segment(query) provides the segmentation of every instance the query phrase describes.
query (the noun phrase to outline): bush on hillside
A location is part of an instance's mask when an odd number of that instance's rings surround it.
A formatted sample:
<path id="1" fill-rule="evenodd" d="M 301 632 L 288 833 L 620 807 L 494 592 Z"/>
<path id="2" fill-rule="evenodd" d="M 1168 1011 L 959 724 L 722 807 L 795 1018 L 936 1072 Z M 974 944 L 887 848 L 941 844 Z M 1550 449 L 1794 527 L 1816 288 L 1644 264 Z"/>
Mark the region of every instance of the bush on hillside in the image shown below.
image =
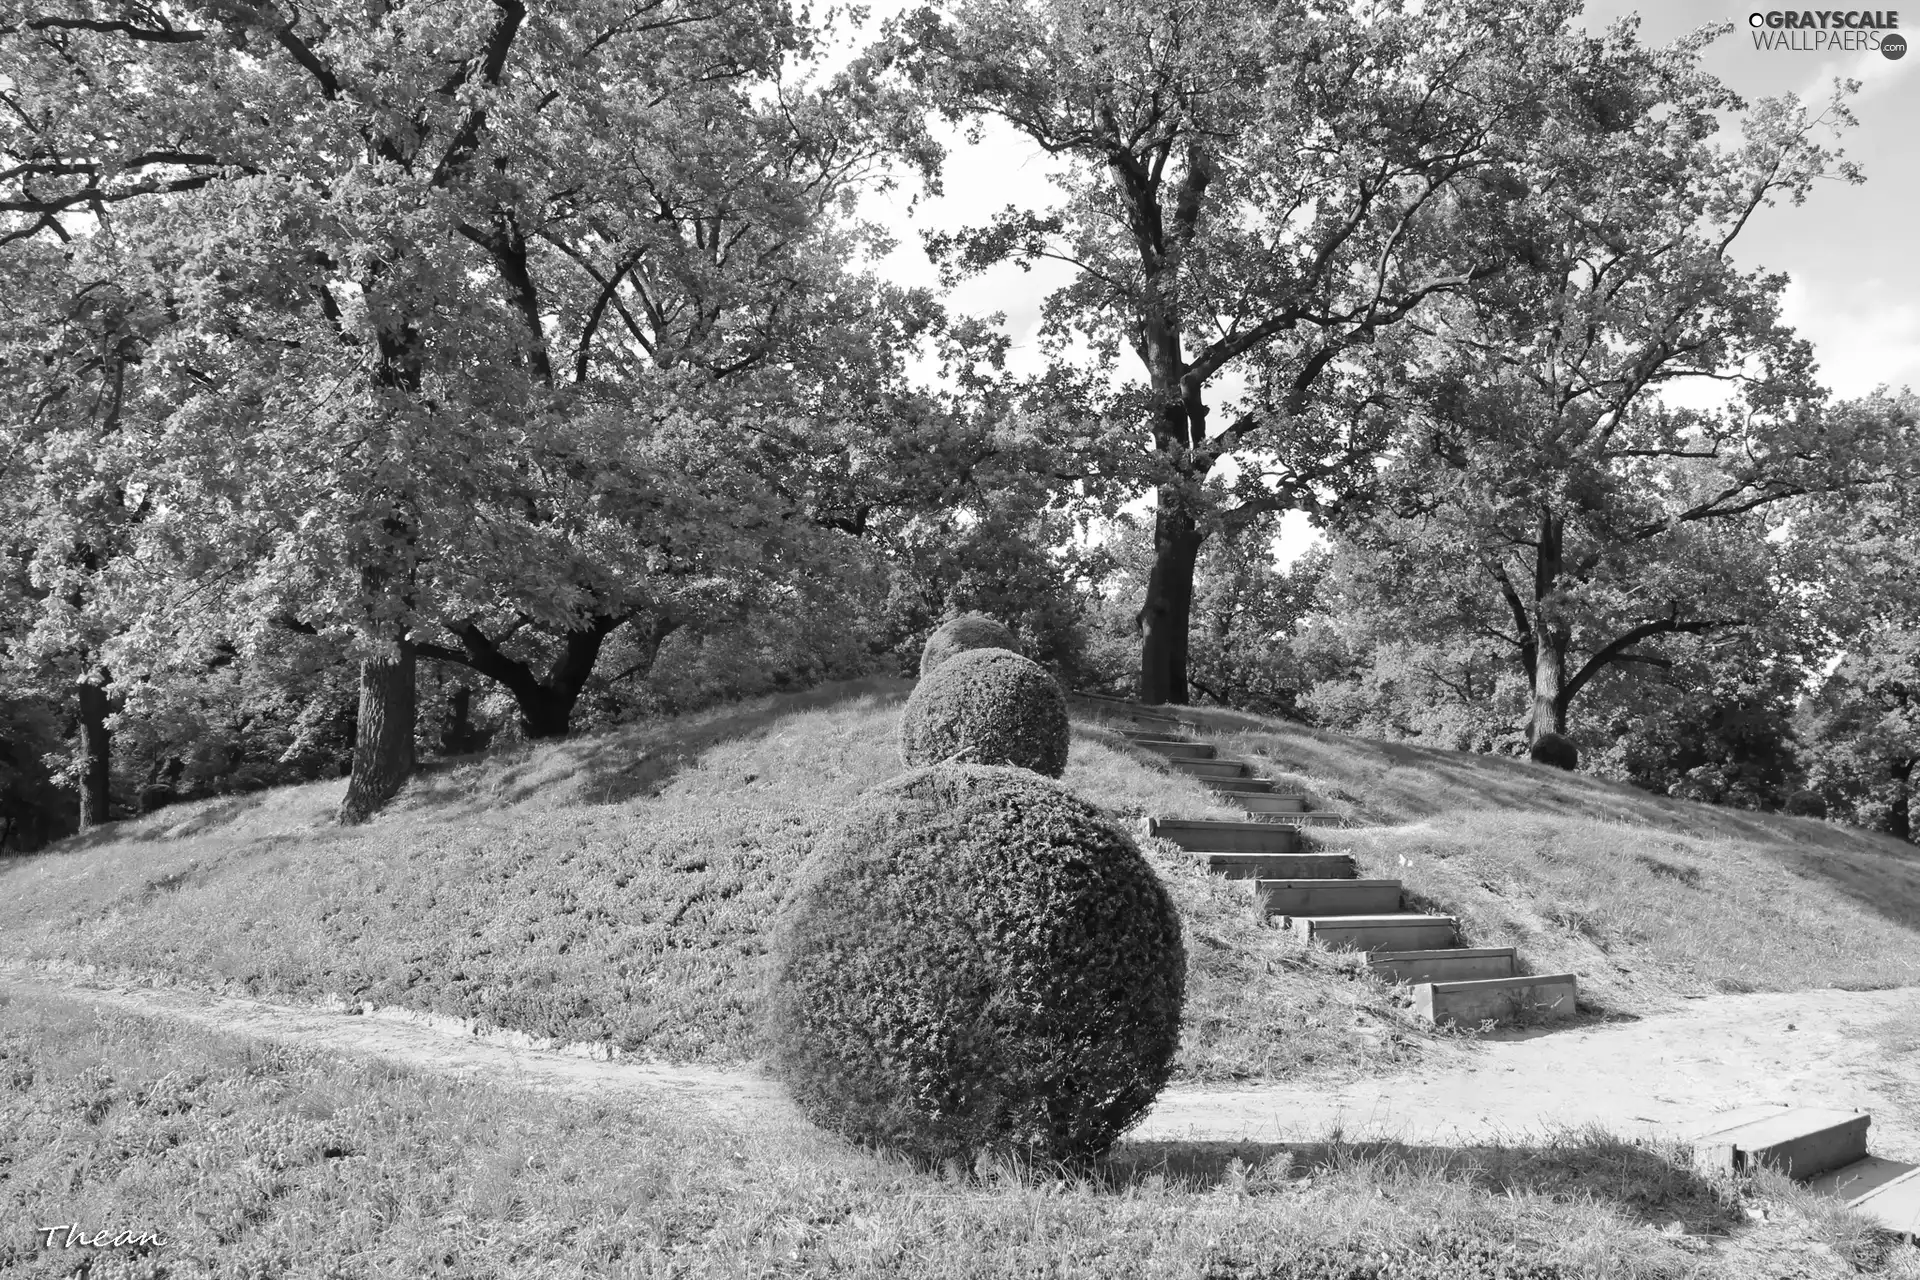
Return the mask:
<path id="1" fill-rule="evenodd" d="M 1018 653 L 1019 645 L 1015 636 L 1007 627 L 985 614 L 967 613 L 953 619 L 936 629 L 928 639 L 923 649 L 919 673 L 923 679 L 951 658 L 963 652 L 981 649 L 1002 649 Z"/>
<path id="2" fill-rule="evenodd" d="M 1824 819 L 1828 812 L 1826 800 L 1817 792 L 1806 789 L 1794 790 L 1787 796 L 1783 806 L 1785 813 L 1792 816 L 1804 816 Z"/>
<path id="3" fill-rule="evenodd" d="M 959 757 L 972 763 L 1016 766 L 1054 777 L 1062 775 L 1068 759 L 1070 729 L 1065 696 L 1052 676 L 1035 662 L 1002 648 L 979 648 L 955 655 L 919 682 L 907 701 L 900 720 L 899 745 L 902 762 L 911 769 Z"/>
<path id="4" fill-rule="evenodd" d="M 1530 748 L 1530 756 L 1534 762 L 1572 772 L 1577 768 L 1578 752 L 1573 743 L 1562 735 L 1550 731 L 1536 737 Z"/>
<path id="5" fill-rule="evenodd" d="M 910 772 L 869 790 L 843 823 L 818 843 L 776 930 L 766 1025 L 773 1061 L 806 1116 L 822 1127 L 932 1164 L 994 1152 L 1041 1160 L 1070 1160 L 1100 1154 L 1152 1101 L 1169 1076 L 1178 1040 L 1186 967 L 1177 910 L 1132 840 L 1098 811 L 1060 785 L 1020 769 L 946 764 Z"/>

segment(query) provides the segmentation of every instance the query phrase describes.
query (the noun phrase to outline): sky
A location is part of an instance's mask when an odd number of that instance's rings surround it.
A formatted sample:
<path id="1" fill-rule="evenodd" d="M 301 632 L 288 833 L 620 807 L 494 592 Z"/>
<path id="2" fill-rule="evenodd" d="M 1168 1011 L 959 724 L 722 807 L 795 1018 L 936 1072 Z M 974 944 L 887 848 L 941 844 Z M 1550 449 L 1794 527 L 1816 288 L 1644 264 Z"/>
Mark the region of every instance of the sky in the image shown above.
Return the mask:
<path id="1" fill-rule="evenodd" d="M 1799 207 L 1781 205 L 1761 213 L 1736 242 L 1733 256 L 1740 266 L 1788 274 L 1784 318 L 1814 345 L 1825 385 L 1842 399 L 1868 394 L 1881 385 L 1920 387 L 1920 52 L 1893 61 L 1872 49 L 1846 52 L 1757 48 L 1748 17 L 1757 9 L 1716 0 L 1673 0 L 1648 7 L 1620 0 L 1594 0 L 1585 9 L 1582 24 L 1597 33 L 1619 17 L 1639 13 L 1642 42 L 1662 45 L 1707 24 L 1734 24 L 1703 56 L 1703 66 L 1749 102 L 1793 91 L 1807 101 L 1825 101 L 1836 77 L 1858 80 L 1862 88 L 1849 102 L 1859 124 L 1831 142 L 1865 170 L 1866 183 L 1822 182 Z M 909 186 L 870 205 L 869 212 L 892 229 L 899 244 L 880 268 L 902 283 L 938 284 L 921 246 L 920 232 L 977 225 L 1008 204 L 1044 209 L 1052 200 L 1046 156 L 1004 127 L 988 129 L 977 145 L 950 133 L 943 196 L 928 197 Z M 952 310 L 977 314 L 1004 312 L 1016 370 L 1031 371 L 1039 364 L 1035 337 L 1041 300 L 1066 280 L 1065 269 L 1001 267 L 959 285 L 948 298 Z M 1288 562 L 1317 539 L 1302 517 L 1284 522 L 1277 551 Z M 1912 13 L 1892 9 L 1908 33 L 1920 36 L 1920 0 L 1908 0 Z M 875 0 L 872 22 L 905 7 L 904 0 Z"/>

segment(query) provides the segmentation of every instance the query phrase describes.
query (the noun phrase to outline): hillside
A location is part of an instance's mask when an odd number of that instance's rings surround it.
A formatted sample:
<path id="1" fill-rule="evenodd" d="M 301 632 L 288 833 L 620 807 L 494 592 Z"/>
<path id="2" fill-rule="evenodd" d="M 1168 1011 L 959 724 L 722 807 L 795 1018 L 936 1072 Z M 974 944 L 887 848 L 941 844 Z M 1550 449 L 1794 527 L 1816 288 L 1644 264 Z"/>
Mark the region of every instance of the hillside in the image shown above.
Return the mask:
<path id="1" fill-rule="evenodd" d="M 301 1002 L 389 1004 L 668 1061 L 727 1063 L 754 1056 L 754 1011 L 766 930 L 812 839 L 859 790 L 898 771 L 892 731 L 908 682 L 869 679 L 603 735 L 438 765 L 418 778 L 375 824 L 348 830 L 330 824 L 342 783 L 317 784 L 171 809 L 76 839 L 0 872 L 0 961 L 62 968 L 91 965 L 124 975 Z M 1645 1012 L 1696 992 L 1920 983 L 1920 862 L 1908 848 L 1807 820 L 1733 814 L 1506 761 L 1367 742 L 1218 713 L 1203 714 L 1222 742 L 1269 759 L 1368 825 L 1323 833 L 1323 843 L 1353 847 L 1366 874 L 1393 874 L 1425 902 L 1459 915 L 1470 941 L 1520 944 L 1536 964 L 1581 972 L 1584 992 L 1606 1014 Z M 1254 919 L 1246 887 L 1204 876 L 1172 846 L 1147 845 L 1185 916 L 1193 973 L 1179 1074 L 1190 1081 L 1398 1069 L 1444 1036 L 1411 1022 L 1403 998 L 1365 977 L 1356 957 L 1308 949 Z M 1117 815 L 1231 816 L 1206 793 L 1095 723 L 1077 723 L 1067 783 Z"/>

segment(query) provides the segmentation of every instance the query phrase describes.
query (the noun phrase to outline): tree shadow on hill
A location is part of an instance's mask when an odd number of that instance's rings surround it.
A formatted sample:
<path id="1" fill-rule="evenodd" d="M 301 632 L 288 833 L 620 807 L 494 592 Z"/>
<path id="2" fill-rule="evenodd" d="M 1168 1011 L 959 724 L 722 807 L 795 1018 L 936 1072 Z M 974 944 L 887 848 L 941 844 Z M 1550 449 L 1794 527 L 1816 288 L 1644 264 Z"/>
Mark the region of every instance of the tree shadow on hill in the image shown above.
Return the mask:
<path id="1" fill-rule="evenodd" d="M 464 780 L 458 770 L 450 771 L 440 784 L 417 787 L 404 796 L 405 808 L 421 809 L 481 804 L 491 809 L 530 803 L 612 805 L 659 794 L 675 777 L 720 743 L 763 735 L 787 717 L 865 699 L 891 701 L 904 696 L 912 682 L 885 676 L 828 683 L 795 693 L 773 695 L 702 712 L 627 726 L 588 736 L 522 747 L 511 753 L 496 753 L 467 766 Z"/>
<path id="2" fill-rule="evenodd" d="M 1268 1143 L 1241 1141 L 1122 1141 L 1099 1165 L 1102 1184 L 1117 1192 L 1154 1179 L 1203 1191 L 1230 1185 L 1254 1194 L 1278 1191 L 1307 1179 L 1349 1178 L 1370 1183 L 1465 1185 L 1490 1195 L 1535 1194 L 1560 1200 L 1587 1199 L 1606 1204 L 1629 1219 L 1664 1227 L 1677 1220 L 1692 1234 L 1722 1234 L 1746 1222 L 1743 1211 L 1727 1183 L 1711 1181 L 1691 1167 L 1691 1149 L 1680 1143 L 1636 1142 L 1595 1129 L 1570 1131 L 1535 1144 L 1499 1142 L 1450 1146 L 1347 1140 L 1334 1136 L 1322 1142 Z"/>

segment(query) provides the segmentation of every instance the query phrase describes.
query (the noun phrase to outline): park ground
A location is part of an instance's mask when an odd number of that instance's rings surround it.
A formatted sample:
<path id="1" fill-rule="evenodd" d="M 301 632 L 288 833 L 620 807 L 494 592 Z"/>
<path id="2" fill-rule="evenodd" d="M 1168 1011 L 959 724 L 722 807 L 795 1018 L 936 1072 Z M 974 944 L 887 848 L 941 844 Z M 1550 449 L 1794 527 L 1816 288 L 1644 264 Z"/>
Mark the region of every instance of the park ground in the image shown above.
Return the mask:
<path id="1" fill-rule="evenodd" d="M 1412 1020 L 1405 994 L 1371 981 L 1354 958 L 1308 948 L 1258 921 L 1243 888 L 1202 875 L 1168 845 L 1143 844 L 1184 914 L 1193 974 L 1177 1080 L 1160 1109 L 1103 1167 L 1066 1176 L 1002 1168 L 981 1181 L 934 1176 L 823 1139 L 754 1087 L 754 1008 L 765 929 L 813 838 L 858 791 L 896 771 L 891 728 L 907 683 L 871 679 L 605 735 L 436 765 L 367 828 L 333 826 L 338 782 L 181 806 L 98 831 L 0 872 L 9 1219 L 0 1271 L 67 1276 L 76 1254 L 25 1229 L 67 1223 L 172 1232 L 165 1248 L 96 1252 L 129 1274 L 981 1275 L 1370 1276 L 1386 1257 L 1423 1255 L 1433 1276 L 1492 1276 L 1502 1250 L 1548 1276 L 1920 1275 L 1915 1253 L 1778 1179 L 1723 1182 L 1693 1174 L 1675 1129 L 1721 1106 L 1833 1102 L 1838 1081 L 1874 1113 L 1877 1152 L 1920 1161 L 1920 1020 L 1920 861 L 1909 846 L 1812 820 L 1714 810 L 1530 765 L 1209 715 L 1222 745 L 1264 758 L 1359 824 L 1321 837 L 1459 919 L 1473 945 L 1517 945 L 1536 971 L 1579 972 L 1585 1009 L 1572 1026 L 1544 1034 L 1436 1032 Z M 1066 783 L 1120 817 L 1227 814 L 1098 724 L 1079 724 Z M 1568 1102 L 1637 1059 L 1672 1080 L 1666 1114 L 1638 1117 Z M 606 1072 L 579 1089 L 531 1088 L 526 1068 L 488 1070 L 488 1052 Z M 444 1047 L 417 1060 L 347 1010 L 377 1009 Z"/>

